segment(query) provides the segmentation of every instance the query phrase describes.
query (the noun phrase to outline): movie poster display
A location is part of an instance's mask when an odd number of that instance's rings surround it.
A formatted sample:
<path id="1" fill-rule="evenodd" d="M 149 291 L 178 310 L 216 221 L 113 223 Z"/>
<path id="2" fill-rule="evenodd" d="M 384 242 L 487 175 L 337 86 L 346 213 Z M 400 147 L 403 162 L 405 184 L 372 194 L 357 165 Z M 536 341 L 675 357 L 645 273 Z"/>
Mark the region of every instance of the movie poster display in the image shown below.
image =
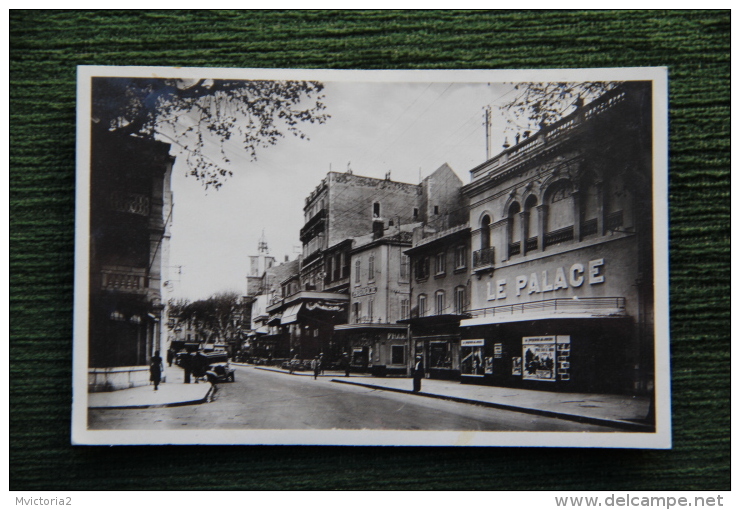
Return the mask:
<path id="1" fill-rule="evenodd" d="M 474 339 L 472 340 L 461 340 L 461 375 L 468 376 L 483 377 L 484 373 L 483 358 L 484 339 Z"/>
<path id="2" fill-rule="evenodd" d="M 556 349 L 556 336 L 543 336 L 541 337 L 523 337 L 522 341 L 523 351 L 523 372 L 522 376 L 524 380 L 556 381 L 555 363 Z"/>
<path id="3" fill-rule="evenodd" d="M 521 376 L 522 374 L 522 357 L 512 357 L 512 375 L 517 376 Z"/>

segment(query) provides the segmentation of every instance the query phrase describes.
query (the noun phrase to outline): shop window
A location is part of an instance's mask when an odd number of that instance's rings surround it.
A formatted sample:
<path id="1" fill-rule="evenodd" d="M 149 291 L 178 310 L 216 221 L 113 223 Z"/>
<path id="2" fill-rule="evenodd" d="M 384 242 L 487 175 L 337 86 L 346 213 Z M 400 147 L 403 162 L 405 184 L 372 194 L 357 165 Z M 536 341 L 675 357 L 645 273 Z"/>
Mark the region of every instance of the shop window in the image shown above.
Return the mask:
<path id="1" fill-rule="evenodd" d="M 452 360 L 448 342 L 430 342 L 429 347 L 429 368 L 438 369 L 452 369 Z"/>
<path id="2" fill-rule="evenodd" d="M 445 252 L 436 254 L 435 265 L 435 275 L 444 275 L 446 270 L 446 256 Z"/>
<path id="3" fill-rule="evenodd" d="M 426 304 L 427 299 L 426 295 L 422 294 L 418 296 L 418 305 L 417 309 L 419 318 L 420 317 L 422 317 L 426 316 L 427 310 L 427 302 Z"/>
<path id="4" fill-rule="evenodd" d="M 440 315 L 444 313 L 446 308 L 445 303 L 445 292 L 440 290 L 436 292 L 435 297 L 436 306 L 435 311 L 435 315 Z"/>
<path id="5" fill-rule="evenodd" d="M 460 365 L 461 371 L 461 375 L 482 377 L 484 375 L 483 356 L 483 340 L 462 340 L 460 352 L 461 358 Z"/>
<path id="6" fill-rule="evenodd" d="M 391 364 L 396 365 L 402 365 L 406 363 L 405 350 L 405 346 L 401 345 L 391 345 Z"/>

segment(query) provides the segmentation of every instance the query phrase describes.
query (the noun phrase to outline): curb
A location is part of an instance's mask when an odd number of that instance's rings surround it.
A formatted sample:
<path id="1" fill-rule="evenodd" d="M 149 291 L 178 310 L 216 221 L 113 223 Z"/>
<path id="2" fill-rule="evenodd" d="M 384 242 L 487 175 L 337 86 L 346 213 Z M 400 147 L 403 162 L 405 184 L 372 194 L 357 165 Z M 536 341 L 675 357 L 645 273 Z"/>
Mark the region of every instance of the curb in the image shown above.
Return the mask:
<path id="1" fill-rule="evenodd" d="M 123 410 L 153 408 L 157 408 L 176 407 L 188 405 L 194 405 L 206 403 L 210 394 L 211 390 L 210 388 L 206 391 L 206 395 L 199 399 L 159 404 L 146 404 L 110 406 L 89 406 L 88 410 L 112 409 Z"/>
<path id="2" fill-rule="evenodd" d="M 373 389 L 381 390 L 420 396 L 482 406 L 492 408 L 566 420 L 582 423 L 623 429 L 633 432 L 655 432 L 654 427 L 633 422 L 612 420 L 600 418 L 596 418 L 544 410 L 528 408 L 464 398 L 421 392 L 416 393 L 410 390 L 406 390 L 365 383 L 355 382 L 337 379 L 332 379 L 331 382 L 361 386 Z"/>
<path id="3" fill-rule="evenodd" d="M 278 369 L 264 367 L 254 366 L 255 369 L 260 370 L 273 372 L 277 373 L 281 373 L 286 375 L 303 376 L 308 376 L 313 377 L 313 373 L 308 372 L 302 373 L 295 372 L 291 374 L 289 371 Z M 338 377 L 335 375 L 319 375 L 319 377 L 327 378 L 328 377 Z"/>

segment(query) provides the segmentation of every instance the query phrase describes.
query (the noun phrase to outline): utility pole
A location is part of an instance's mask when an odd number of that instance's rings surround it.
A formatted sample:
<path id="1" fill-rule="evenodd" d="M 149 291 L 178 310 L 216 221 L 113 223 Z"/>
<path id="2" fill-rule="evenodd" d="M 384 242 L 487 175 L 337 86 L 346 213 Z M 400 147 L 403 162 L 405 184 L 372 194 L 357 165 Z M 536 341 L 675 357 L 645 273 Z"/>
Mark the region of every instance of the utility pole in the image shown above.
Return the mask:
<path id="1" fill-rule="evenodd" d="M 489 105 L 485 107 L 485 116 L 484 114 L 485 122 L 484 121 L 485 128 L 485 133 L 486 155 L 486 161 L 490 159 L 491 155 L 491 106 Z"/>

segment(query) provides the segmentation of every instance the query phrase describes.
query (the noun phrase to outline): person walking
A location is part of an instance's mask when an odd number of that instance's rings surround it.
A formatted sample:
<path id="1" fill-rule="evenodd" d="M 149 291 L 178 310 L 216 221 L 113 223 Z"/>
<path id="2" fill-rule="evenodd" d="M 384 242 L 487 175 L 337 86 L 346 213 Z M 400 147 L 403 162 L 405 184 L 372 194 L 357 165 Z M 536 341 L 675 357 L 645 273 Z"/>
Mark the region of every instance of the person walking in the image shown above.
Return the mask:
<path id="1" fill-rule="evenodd" d="M 314 375 L 314 379 L 316 380 L 321 370 L 321 364 L 320 360 L 318 356 L 315 356 L 311 363 L 311 367 L 313 370 Z"/>
<path id="2" fill-rule="evenodd" d="M 345 353 L 342 358 L 342 363 L 345 373 L 345 377 L 349 377 L 350 375 L 350 371 L 351 367 L 350 358 L 348 353 Z"/>
<path id="3" fill-rule="evenodd" d="M 154 391 L 158 391 L 158 386 L 161 381 L 161 376 L 164 369 L 163 364 L 162 358 L 160 356 L 160 351 L 156 350 L 154 355 L 151 359 L 150 366 L 150 380 L 154 385 Z"/>
<path id="4" fill-rule="evenodd" d="M 412 371 L 413 381 L 413 392 L 420 392 L 422 379 L 424 378 L 424 371 L 423 360 L 421 354 L 417 354 L 415 363 Z"/>

